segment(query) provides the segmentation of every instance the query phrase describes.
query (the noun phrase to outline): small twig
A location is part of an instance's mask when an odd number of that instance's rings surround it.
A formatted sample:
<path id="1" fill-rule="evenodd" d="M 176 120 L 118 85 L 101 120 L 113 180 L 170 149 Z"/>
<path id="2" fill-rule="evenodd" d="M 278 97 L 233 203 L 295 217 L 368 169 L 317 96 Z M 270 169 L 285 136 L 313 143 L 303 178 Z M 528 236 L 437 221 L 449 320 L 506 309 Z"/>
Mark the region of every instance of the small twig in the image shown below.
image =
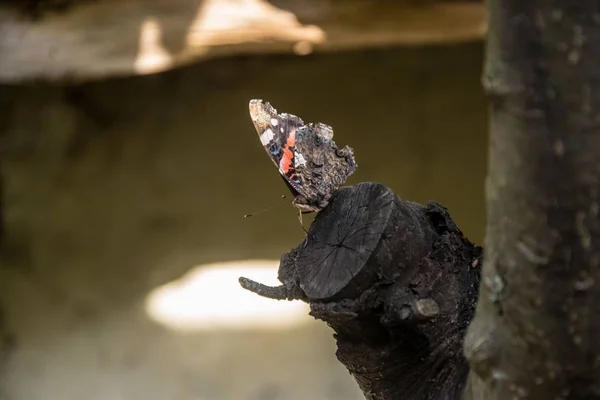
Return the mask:
<path id="1" fill-rule="evenodd" d="M 264 297 L 277 300 L 298 300 L 304 297 L 296 290 L 292 288 L 289 288 L 283 285 L 274 287 L 263 284 L 241 276 L 238 281 L 243 288 Z"/>

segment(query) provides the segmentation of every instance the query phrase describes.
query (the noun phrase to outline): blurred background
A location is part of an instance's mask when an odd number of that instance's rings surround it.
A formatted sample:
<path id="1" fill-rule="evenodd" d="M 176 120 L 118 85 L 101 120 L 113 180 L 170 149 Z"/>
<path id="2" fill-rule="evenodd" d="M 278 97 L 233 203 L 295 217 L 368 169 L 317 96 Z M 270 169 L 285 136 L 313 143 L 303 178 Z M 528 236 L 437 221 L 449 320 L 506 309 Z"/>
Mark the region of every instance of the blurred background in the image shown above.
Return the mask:
<path id="1" fill-rule="evenodd" d="M 127 399 L 262 400 L 356 400 L 364 398 L 349 373 L 337 362 L 331 329 L 310 317 L 303 303 L 269 301 L 242 291 L 236 280 L 241 275 L 275 285 L 279 257 L 305 239 L 292 206 L 280 199 L 289 193 L 259 141 L 247 112 L 250 98 L 264 98 L 280 111 L 296 114 L 306 122 L 323 122 L 334 127 L 336 144 L 353 146 L 359 168 L 347 184 L 373 180 L 387 185 L 402 198 L 422 203 L 433 199 L 445 205 L 471 241 L 482 243 L 487 140 L 486 103 L 480 84 L 485 28 L 484 3 L 466 0 L 277 0 L 122 0 L 49 0 L 45 1 L 4 1 L 0 7 L 0 216 L 0 397 L 15 400 Z M 247 219 L 242 216 L 274 205 L 270 210 Z"/>

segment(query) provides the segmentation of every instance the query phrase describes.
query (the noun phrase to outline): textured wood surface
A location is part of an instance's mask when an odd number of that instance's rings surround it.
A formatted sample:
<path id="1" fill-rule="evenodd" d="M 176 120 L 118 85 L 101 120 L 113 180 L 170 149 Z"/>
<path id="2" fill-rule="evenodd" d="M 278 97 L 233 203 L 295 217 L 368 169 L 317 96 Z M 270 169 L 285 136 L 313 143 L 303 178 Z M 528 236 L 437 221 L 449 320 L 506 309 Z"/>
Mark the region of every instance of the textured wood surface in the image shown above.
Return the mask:
<path id="1" fill-rule="evenodd" d="M 462 345 L 468 324 L 474 313 L 479 282 L 481 250 L 464 238 L 445 208 L 432 201 L 426 206 L 402 200 L 383 184 L 362 183 L 339 191 L 328 206 L 319 213 L 312 224 L 305 242 L 282 257 L 279 273 L 281 287 L 271 288 L 244 278 L 239 279 L 242 286 L 261 295 L 277 299 L 299 299 L 309 302 L 313 316 L 324 321 L 334 330 L 338 347 L 337 356 L 355 378 L 367 399 L 376 400 L 411 399 L 415 400 L 444 399 L 460 399 L 467 381 L 468 366 L 462 352 Z"/>
<path id="2" fill-rule="evenodd" d="M 490 26 L 483 83 L 490 100 L 490 147 L 489 174 L 486 180 L 487 211 L 486 256 L 479 303 L 465 343 L 465 350 L 472 368 L 471 380 L 478 390 L 468 398 L 545 400 L 550 399 L 600 399 L 600 343 L 597 336 L 600 329 L 600 156 L 600 76 L 598 66 L 600 51 L 600 14 L 597 2 L 583 1 L 524 2 L 519 0 L 493 0 L 488 2 Z"/>

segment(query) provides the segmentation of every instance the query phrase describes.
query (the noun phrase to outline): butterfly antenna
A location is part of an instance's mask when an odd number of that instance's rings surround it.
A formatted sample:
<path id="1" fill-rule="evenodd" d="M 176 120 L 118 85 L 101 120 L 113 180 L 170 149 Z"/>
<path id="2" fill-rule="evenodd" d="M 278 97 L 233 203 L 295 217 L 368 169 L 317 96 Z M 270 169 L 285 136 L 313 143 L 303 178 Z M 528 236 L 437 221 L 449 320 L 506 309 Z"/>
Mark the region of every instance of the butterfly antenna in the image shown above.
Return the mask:
<path id="1" fill-rule="evenodd" d="M 244 218 L 248 218 L 259 214 L 270 210 L 282 204 L 283 203 L 279 203 L 277 204 L 271 205 L 271 206 L 264 209 L 259 210 L 255 212 L 249 214 L 245 214 L 244 217 Z M 284 195 L 282 195 L 280 199 L 284 200 L 288 198 Z"/>

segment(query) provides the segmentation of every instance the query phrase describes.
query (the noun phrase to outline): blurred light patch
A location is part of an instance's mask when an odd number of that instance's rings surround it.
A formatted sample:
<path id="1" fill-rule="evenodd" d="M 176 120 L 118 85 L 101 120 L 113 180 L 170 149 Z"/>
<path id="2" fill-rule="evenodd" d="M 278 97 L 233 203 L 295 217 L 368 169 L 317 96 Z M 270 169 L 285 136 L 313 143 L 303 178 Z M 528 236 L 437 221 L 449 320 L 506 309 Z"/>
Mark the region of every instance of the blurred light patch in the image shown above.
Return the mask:
<path id="1" fill-rule="evenodd" d="M 293 50 L 295 54 L 300 55 L 307 55 L 311 54 L 314 50 L 313 44 L 311 42 L 307 41 L 300 41 L 296 43 L 295 43 L 293 47 Z"/>
<path id="2" fill-rule="evenodd" d="M 293 13 L 277 7 L 266 0 L 204 0 L 188 32 L 187 41 L 188 46 L 198 49 L 204 46 L 211 46 L 276 40 L 287 41 L 306 41 L 312 43 L 322 43 L 325 39 L 325 32 L 316 25 L 303 25 Z"/>
<path id="3" fill-rule="evenodd" d="M 148 297 L 146 303 L 146 311 L 152 319 L 172 329 L 185 332 L 202 331 L 219 329 L 287 329 L 313 320 L 308 315 L 309 309 L 307 304 L 297 301 L 279 301 L 262 298 L 241 288 L 237 279 L 242 276 L 273 286 L 280 284 L 277 277 L 278 260 L 246 260 L 240 261 L 210 264 L 197 267 L 180 279 L 155 289 Z"/>
<path id="4" fill-rule="evenodd" d="M 172 58 L 168 51 L 162 46 L 162 33 L 160 24 L 152 18 L 147 18 L 141 25 L 140 30 L 139 47 L 137 56 L 134 62 L 134 70 L 139 74 L 149 74 L 163 71 L 169 68 L 172 64 Z"/>

